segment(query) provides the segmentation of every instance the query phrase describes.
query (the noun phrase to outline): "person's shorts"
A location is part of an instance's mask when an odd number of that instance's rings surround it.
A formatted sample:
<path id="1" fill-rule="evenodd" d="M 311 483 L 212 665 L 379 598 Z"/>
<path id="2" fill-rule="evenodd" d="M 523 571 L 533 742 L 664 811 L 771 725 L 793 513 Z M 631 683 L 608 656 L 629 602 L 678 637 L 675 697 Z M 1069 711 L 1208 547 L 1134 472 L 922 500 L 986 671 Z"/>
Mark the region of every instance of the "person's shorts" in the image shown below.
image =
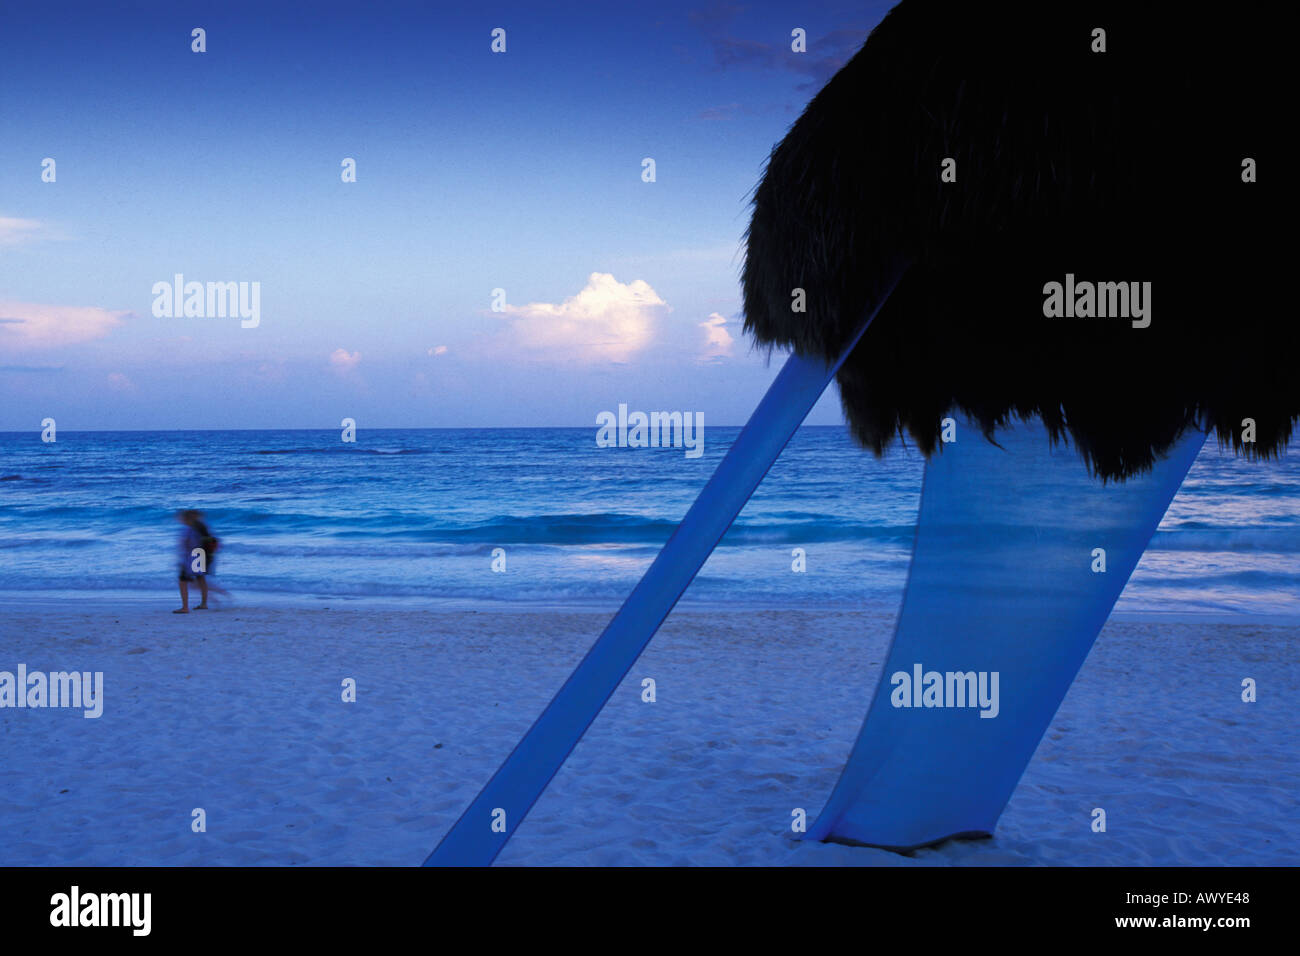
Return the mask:
<path id="1" fill-rule="evenodd" d="M 182 564 L 179 570 L 179 581 L 194 582 L 198 580 L 201 575 L 191 570 L 190 565 Z"/>

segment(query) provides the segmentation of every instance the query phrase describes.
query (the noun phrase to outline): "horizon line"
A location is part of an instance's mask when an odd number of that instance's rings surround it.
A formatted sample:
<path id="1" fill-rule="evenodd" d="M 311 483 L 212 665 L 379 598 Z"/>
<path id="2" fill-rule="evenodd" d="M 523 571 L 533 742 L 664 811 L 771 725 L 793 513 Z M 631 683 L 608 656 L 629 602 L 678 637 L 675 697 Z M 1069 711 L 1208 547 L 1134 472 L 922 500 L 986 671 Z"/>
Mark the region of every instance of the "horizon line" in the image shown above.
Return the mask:
<path id="1" fill-rule="evenodd" d="M 303 431 L 337 432 L 341 426 L 329 427 L 296 427 L 278 426 L 253 428 L 164 428 L 142 429 L 92 428 L 59 428 L 60 434 L 117 433 L 226 432 Z M 594 425 L 530 425 L 464 426 L 373 426 L 357 427 L 357 431 L 394 431 L 537 430 L 560 429 L 587 430 L 600 427 Z M 21 430 L 0 430 L 0 436 L 40 434 L 41 427 Z M 803 424 L 799 428 L 844 428 L 843 423 L 836 425 Z M 723 424 L 706 426 L 712 428 L 740 428 L 744 425 Z"/>

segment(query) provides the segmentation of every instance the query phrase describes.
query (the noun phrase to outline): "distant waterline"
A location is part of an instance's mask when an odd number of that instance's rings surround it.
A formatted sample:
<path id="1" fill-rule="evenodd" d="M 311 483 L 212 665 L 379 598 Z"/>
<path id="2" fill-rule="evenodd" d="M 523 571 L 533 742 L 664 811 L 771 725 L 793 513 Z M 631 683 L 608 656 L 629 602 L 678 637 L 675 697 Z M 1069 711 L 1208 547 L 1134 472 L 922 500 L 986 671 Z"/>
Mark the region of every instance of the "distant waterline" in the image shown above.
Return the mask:
<path id="1" fill-rule="evenodd" d="M 160 592 L 174 588 L 175 509 L 200 507 L 221 539 L 217 579 L 250 602 L 260 593 L 315 598 L 613 604 L 622 600 L 670 534 L 740 430 L 718 426 L 696 460 L 664 449 L 596 447 L 590 428 L 359 430 L 356 443 L 342 443 L 338 431 L 59 432 L 57 442 L 42 443 L 37 432 L 0 434 L 0 592 Z M 922 459 L 907 449 L 879 460 L 857 448 L 839 426 L 802 428 L 689 590 L 684 600 L 792 607 L 896 607 L 905 583 L 922 474 Z M 1300 471 L 1292 461 L 1252 463 L 1221 453 L 1212 442 L 1205 446 L 1117 609 L 1300 614 Z M 1041 440 L 1029 429 L 998 440 Z"/>

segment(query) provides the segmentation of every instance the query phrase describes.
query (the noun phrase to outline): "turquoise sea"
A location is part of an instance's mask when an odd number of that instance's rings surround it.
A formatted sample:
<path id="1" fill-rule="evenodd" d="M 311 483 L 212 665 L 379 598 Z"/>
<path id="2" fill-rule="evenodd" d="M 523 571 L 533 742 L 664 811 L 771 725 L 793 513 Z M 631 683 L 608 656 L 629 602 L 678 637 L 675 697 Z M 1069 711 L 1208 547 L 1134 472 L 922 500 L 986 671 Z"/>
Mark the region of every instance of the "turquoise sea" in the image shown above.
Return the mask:
<path id="1" fill-rule="evenodd" d="M 0 434 L 0 594 L 10 599 L 103 594 L 151 596 L 174 591 L 178 507 L 201 508 L 220 540 L 217 579 L 243 601 L 515 602 L 617 606 L 651 561 L 739 431 L 731 427 L 707 428 L 702 457 L 689 459 L 681 448 L 597 448 L 594 428 L 360 430 L 354 443 L 344 443 L 338 430 L 118 432 L 60 432 L 56 443 L 41 443 L 39 432 Z M 896 604 L 905 582 L 923 469 L 919 453 L 898 447 L 882 461 L 856 447 L 841 427 L 801 428 L 684 598 L 688 602 L 781 606 Z M 1118 610 L 1300 614 L 1300 468 L 1295 457 L 1262 464 L 1238 459 L 1207 442 L 1118 606 Z M 795 549 L 803 549 L 806 571 L 795 572 Z M 1035 440 L 1019 431 L 1008 440 Z"/>

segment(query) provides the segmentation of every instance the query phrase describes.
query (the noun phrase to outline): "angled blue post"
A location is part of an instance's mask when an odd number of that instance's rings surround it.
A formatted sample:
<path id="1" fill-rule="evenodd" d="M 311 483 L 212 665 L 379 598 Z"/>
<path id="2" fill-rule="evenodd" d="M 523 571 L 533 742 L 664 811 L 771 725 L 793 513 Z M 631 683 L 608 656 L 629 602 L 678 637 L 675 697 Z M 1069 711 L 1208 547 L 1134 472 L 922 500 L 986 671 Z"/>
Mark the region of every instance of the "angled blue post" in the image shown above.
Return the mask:
<path id="1" fill-rule="evenodd" d="M 595 644 L 503 764 L 425 861 L 426 866 L 487 866 L 495 858 L 626 675 L 854 347 L 895 288 L 906 267 L 894 267 L 882 295 L 833 365 L 814 357 L 791 356 L 715 472 L 659 555 Z M 494 811 L 504 810 L 504 830 L 493 832 Z"/>
<path id="2" fill-rule="evenodd" d="M 960 438 L 927 461 L 908 581 L 894 636 L 860 734 L 830 799 L 804 838 L 909 850 L 955 836 L 990 835 L 1172 500 L 1206 440 L 1205 429 L 1192 426 L 1147 473 L 1104 484 L 1091 476 L 1075 448 L 1053 447 L 1042 422 L 1007 423 L 998 446 L 982 439 L 978 423 L 963 419 L 957 425 Z"/>

